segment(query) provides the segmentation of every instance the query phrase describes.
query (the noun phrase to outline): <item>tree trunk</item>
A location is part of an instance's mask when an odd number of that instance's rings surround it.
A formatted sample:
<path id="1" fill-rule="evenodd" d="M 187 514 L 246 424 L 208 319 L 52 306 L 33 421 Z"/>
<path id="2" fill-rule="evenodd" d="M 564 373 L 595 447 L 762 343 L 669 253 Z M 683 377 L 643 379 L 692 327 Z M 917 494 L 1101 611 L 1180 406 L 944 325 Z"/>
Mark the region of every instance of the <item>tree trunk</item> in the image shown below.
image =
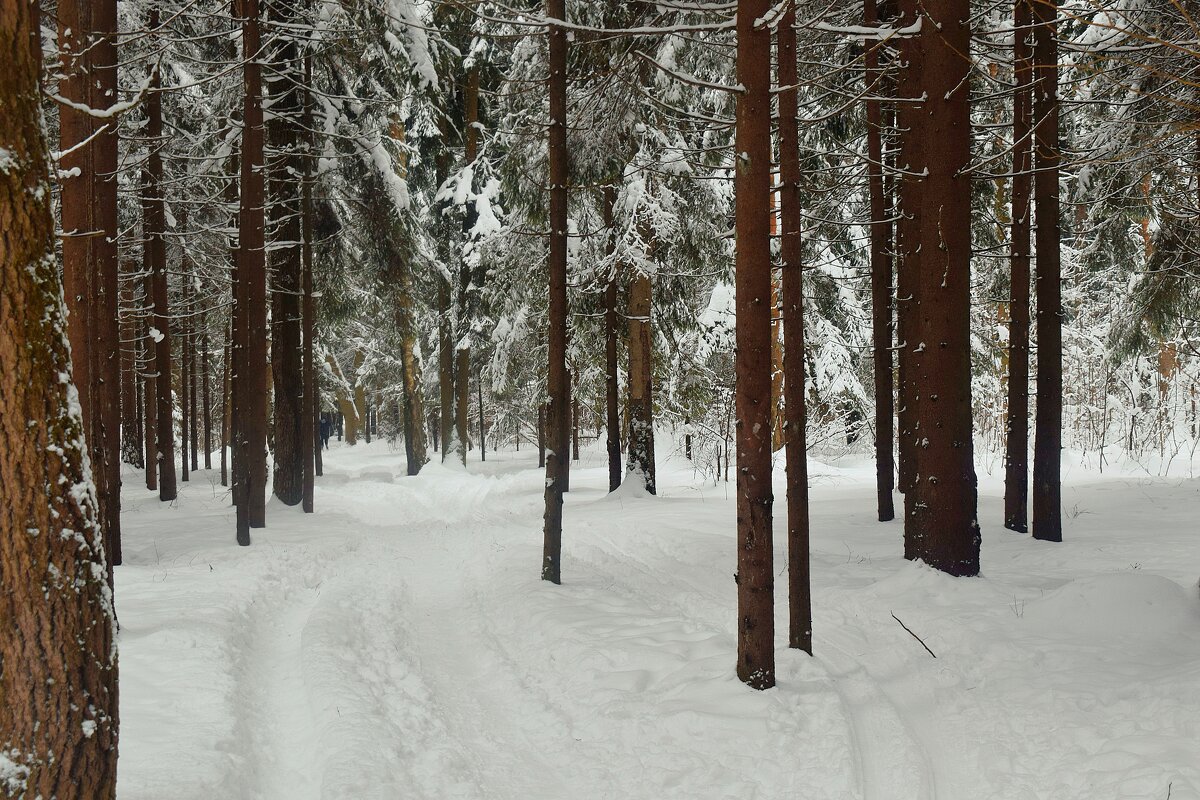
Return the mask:
<path id="1" fill-rule="evenodd" d="M 267 24 L 275 41 L 269 57 L 272 67 L 265 87 L 270 97 L 271 118 L 265 128 L 270 157 L 269 166 L 269 226 L 275 242 L 269 253 L 268 273 L 271 277 L 271 366 L 273 377 L 273 493 L 286 505 L 296 505 L 304 500 L 304 438 L 308 438 L 310 423 L 303 410 L 304 383 L 301 298 L 302 283 L 301 204 L 299 178 L 306 170 L 300 144 L 306 135 L 301 124 L 300 86 L 304 85 L 303 66 L 291 28 L 301 23 L 303 0 L 267 4 Z"/>
<path id="2" fill-rule="evenodd" d="M 189 386 L 191 373 L 191 269 L 186 256 L 181 261 L 180 302 L 177 312 L 176 330 L 179 344 L 179 388 L 177 395 L 180 401 L 181 418 L 180 437 L 180 479 L 184 482 L 190 481 L 189 457 L 190 433 L 194 425 L 191 413 Z"/>
<path id="3" fill-rule="evenodd" d="M 1028 532 L 1029 360 L 1030 304 L 1030 241 L 1031 237 L 1030 198 L 1032 185 L 1031 90 L 1033 64 L 1030 57 L 1029 32 L 1031 13 L 1029 0 L 1017 0 L 1014 4 L 1014 39 L 1015 89 L 1013 101 L 1012 210 L 1011 217 L 1009 335 L 1005 462 L 1005 528 L 1020 532 Z"/>
<path id="4" fill-rule="evenodd" d="M 120 291 L 120 326 L 121 424 L 121 460 L 138 468 L 144 467 L 144 447 L 141 437 L 141 429 L 138 385 L 138 327 L 136 319 L 136 311 L 131 286 L 128 278 Z"/>
<path id="5" fill-rule="evenodd" d="M 76 379 L 98 504 L 98 517 L 112 564 L 120 564 L 120 432 L 121 418 L 120 333 L 118 317 L 117 186 L 117 136 L 114 119 L 99 120 L 81 110 L 60 105 L 60 149 L 68 154 L 61 159 L 62 189 L 63 268 L 70 322 L 69 330 L 77 371 Z M 64 78 L 59 88 L 63 96 L 85 106 L 103 110 L 116 102 L 117 70 L 116 36 L 117 24 L 116 0 L 69 0 L 58 7 Z M 78 169 L 74 178 L 67 170 Z"/>
<path id="6" fill-rule="evenodd" d="M 300 431 L 303 467 L 302 484 L 302 511 L 313 514 L 316 465 L 321 446 L 320 435 L 319 402 L 314 358 L 316 326 L 316 311 L 313 293 L 313 221 L 312 188 L 315 150 L 312 132 L 313 124 L 311 89 L 312 83 L 312 66 L 311 55 L 306 55 L 304 62 L 303 122 L 301 135 L 304 151 L 300 166 L 302 178 L 301 191 L 301 238 L 302 290 L 303 396 Z"/>
<path id="7" fill-rule="evenodd" d="M 770 0 L 740 0 L 737 10 L 737 81 L 743 88 L 736 101 L 735 256 L 736 327 L 737 502 L 738 678 L 757 690 L 775 686 L 771 457 L 771 249 L 770 245 L 771 147 L 771 42 L 769 29 L 758 21 L 770 10 Z"/>
<path id="8" fill-rule="evenodd" d="M 618 342 L 619 338 L 618 321 L 618 282 L 619 278 L 617 264 L 613 261 L 605 290 L 605 351 L 606 365 L 605 378 L 606 400 L 606 440 L 608 457 L 609 491 L 614 491 L 620 486 L 623 472 L 620 420 Z M 606 231 L 606 255 L 610 260 L 616 251 L 616 234 L 613 224 L 613 216 L 617 193 L 615 186 L 609 185 L 603 189 L 603 212 Z"/>
<path id="9" fill-rule="evenodd" d="M 866 104 L 870 208 L 871 214 L 870 238 L 873 360 L 875 393 L 875 435 L 877 507 L 879 521 L 891 521 L 895 516 L 893 500 L 894 476 L 893 448 L 894 438 L 893 366 L 892 351 L 893 344 L 892 261 L 890 253 L 892 242 L 891 210 L 888 206 L 884 183 L 883 144 L 883 124 L 881 103 L 882 85 L 879 61 L 881 46 L 871 46 L 866 53 Z M 864 22 L 867 28 L 875 28 L 879 20 L 877 0 L 864 0 Z"/>
<path id="10" fill-rule="evenodd" d="M 143 359 L 145 373 L 142 379 L 143 387 L 143 408 L 145 456 L 145 481 L 147 490 L 158 491 L 157 406 L 157 380 L 153 361 L 152 340 L 149 334 L 151 307 L 143 308 L 141 327 L 142 331 L 140 339 L 142 343 Z M 147 270 L 143 279 L 145 285 L 142 302 L 148 304 L 151 293 L 152 276 Z M 148 243 L 144 247 L 144 260 L 148 263 L 150 259 Z"/>
<path id="11" fill-rule="evenodd" d="M 469 383 L 471 356 L 471 301 L 469 292 L 472 284 L 472 272 L 469 261 L 464 257 L 460 264 L 457 309 L 457 325 L 455 349 L 457 382 L 455 413 L 460 458 L 464 466 L 469 445 L 469 406 L 470 402 Z M 463 98 L 464 102 L 464 116 L 465 162 L 468 167 L 473 167 L 478 153 L 478 106 L 480 74 L 478 66 L 473 66 L 468 72 Z M 469 211 L 463 223 L 472 226 L 474 214 Z"/>
<path id="12" fill-rule="evenodd" d="M 481 461 L 486 461 L 486 431 L 482 387 L 483 383 L 481 374 L 477 376 L 477 394 L 479 418 L 479 436 Z"/>
<path id="13" fill-rule="evenodd" d="M 628 472 L 643 479 L 647 494 L 656 494 L 656 483 L 653 417 L 653 351 L 651 317 L 652 307 L 652 283 L 649 275 L 639 272 L 632 278 L 628 303 L 628 334 L 629 368 L 628 374 L 629 434 Z"/>
<path id="14" fill-rule="evenodd" d="M 546 464 L 545 430 L 546 424 L 545 404 L 539 404 L 538 408 L 537 427 L 538 468 L 544 468 Z"/>
<path id="15" fill-rule="evenodd" d="M 0 348 L 0 484 L 5 490 L 0 519 L 0 615 L 7 626 L 0 647 L 0 752 L 4 753 L 0 790 L 10 797 L 110 800 L 115 797 L 117 754 L 117 668 L 109 568 L 92 485 L 85 462 L 86 431 L 73 396 L 66 310 L 54 252 L 54 223 L 51 215 L 50 168 L 40 106 L 41 42 L 36 4 L 19 0 L 0 0 L 0 109 L 0 138 L 11 161 L 0 173 L 0 302 L 3 312 Z M 109 442 L 116 455 L 117 430 L 113 428 Z"/>
<path id="16" fill-rule="evenodd" d="M 245 302 L 242 369 L 238 370 L 236 387 L 239 441 L 245 468 L 245 502 L 238 505 L 237 540 L 242 546 L 250 543 L 249 529 L 265 527 L 267 391 L 266 304 L 266 261 L 264 223 L 265 192 L 263 171 L 264 159 L 264 140 L 260 46 L 259 0 L 239 0 L 242 32 L 244 96 L 242 138 L 240 154 L 240 207 L 239 211 L 238 276 Z"/>
<path id="17" fill-rule="evenodd" d="M 1033 40 L 1033 95 L 1035 174 L 1034 182 L 1036 263 L 1036 309 L 1037 344 L 1035 434 L 1033 484 L 1033 535 L 1036 539 L 1058 542 L 1062 540 L 1060 475 L 1062 410 L 1062 320 L 1059 185 L 1059 128 L 1057 24 L 1058 3 L 1032 2 Z"/>
<path id="18" fill-rule="evenodd" d="M 232 357 L 233 343 L 232 325 L 226 330 L 226 343 L 223 349 L 221 395 L 220 462 L 220 482 L 222 486 L 229 486 L 228 456 L 231 437 L 231 399 L 230 395 L 231 383 L 230 366 Z"/>
<path id="19" fill-rule="evenodd" d="M 550 123 L 548 133 L 549 233 L 549 285 L 547 438 L 551 446 L 546 459 L 544 534 L 542 579 L 557 584 L 561 584 L 561 559 L 562 513 L 566 458 L 569 382 L 566 360 L 568 314 L 567 279 L 567 250 L 569 154 L 567 150 L 567 34 L 563 26 L 551 24 L 548 29 L 549 47 L 549 71 L 548 86 Z M 558 20 L 566 20 L 566 0 L 546 0 L 546 17 Z"/>
<path id="20" fill-rule="evenodd" d="M 921 81 L 924 59 L 919 35 L 899 39 L 899 61 L 906 66 L 898 72 L 896 113 L 899 139 L 898 217 L 896 227 L 896 309 L 898 334 L 897 359 L 897 414 L 898 490 L 906 494 L 912 489 L 915 480 L 918 407 L 917 387 L 913 363 L 918 345 L 916 322 L 919 310 L 919 278 L 921 270 L 920 238 L 922 221 L 920 204 L 923 182 L 920 172 L 925 158 L 922 128 L 924 121 L 919 104 L 923 87 Z M 899 0 L 900 26 L 913 25 L 919 17 L 917 0 Z M 906 550 L 906 558 L 917 557 Z"/>
<path id="21" fill-rule="evenodd" d="M 212 448 L 212 416 L 211 393 L 210 358 L 210 342 L 208 328 L 208 315 L 207 300 L 205 300 L 200 319 L 200 325 L 202 330 L 199 360 L 199 376 L 202 395 L 203 441 L 204 466 L 205 470 L 212 470 L 211 454 Z"/>
<path id="22" fill-rule="evenodd" d="M 807 458 L 805 374 L 806 370 L 803 292 L 802 214 L 800 192 L 801 171 L 799 158 L 798 89 L 779 94 L 779 140 L 780 162 L 781 286 L 783 337 L 784 406 L 783 410 L 787 475 L 788 572 L 789 580 L 789 646 L 812 654 L 812 626 L 809 541 L 810 536 Z M 781 87 L 798 86 L 797 47 L 795 28 L 795 0 L 789 3 L 777 29 L 778 83 Z M 869 8 L 875 0 L 866 0 Z"/>
<path id="23" fill-rule="evenodd" d="M 165 208 L 162 190 L 163 165 L 161 152 L 163 141 L 160 76 L 156 68 L 151 79 L 150 92 L 145 101 L 147 119 L 146 132 L 149 149 L 144 176 L 144 240 L 149 253 L 153 311 L 152 324 L 156 334 L 152 332 L 155 348 L 156 441 L 159 477 L 158 484 L 160 500 L 166 502 L 176 500 L 177 494 L 174 439 L 170 315 L 165 245 L 163 235 L 166 225 Z M 159 28 L 159 15 L 156 8 L 150 12 L 150 29 Z"/>
<path id="24" fill-rule="evenodd" d="M 955 576 L 978 574 L 980 533 L 977 518 L 977 484 L 973 461 L 970 337 L 971 191 L 969 166 L 971 129 L 968 90 L 968 62 L 961 57 L 969 49 L 970 31 L 968 0 L 925 0 L 922 7 L 926 16 L 920 36 L 923 58 L 920 136 L 938 144 L 916 171 L 925 175 L 921 188 L 921 270 L 917 279 L 914 333 L 910 379 L 916 388 L 920 445 L 916 449 L 915 480 L 906 496 L 905 555 Z"/>

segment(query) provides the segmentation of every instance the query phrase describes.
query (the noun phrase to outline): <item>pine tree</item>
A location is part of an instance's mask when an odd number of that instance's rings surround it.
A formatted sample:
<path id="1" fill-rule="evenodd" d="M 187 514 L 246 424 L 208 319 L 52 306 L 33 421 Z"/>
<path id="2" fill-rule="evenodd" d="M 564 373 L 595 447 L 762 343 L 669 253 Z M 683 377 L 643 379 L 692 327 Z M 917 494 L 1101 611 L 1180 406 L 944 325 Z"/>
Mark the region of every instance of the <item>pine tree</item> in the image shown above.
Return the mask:
<path id="1" fill-rule="evenodd" d="M 105 549 L 89 467 L 88 446 L 70 359 L 66 309 L 54 249 L 48 149 L 39 106 L 41 46 L 36 5 L 26 0 L 0 0 L 0 141 L 0 309 L 0 441 L 0 484 L 6 488 L 0 519 L 0 616 L 7 625 L 0 653 L 0 792 L 7 797 L 39 797 L 63 800 L 111 800 L 115 797 L 117 742 L 117 661 L 114 640 L 114 617 Z"/>

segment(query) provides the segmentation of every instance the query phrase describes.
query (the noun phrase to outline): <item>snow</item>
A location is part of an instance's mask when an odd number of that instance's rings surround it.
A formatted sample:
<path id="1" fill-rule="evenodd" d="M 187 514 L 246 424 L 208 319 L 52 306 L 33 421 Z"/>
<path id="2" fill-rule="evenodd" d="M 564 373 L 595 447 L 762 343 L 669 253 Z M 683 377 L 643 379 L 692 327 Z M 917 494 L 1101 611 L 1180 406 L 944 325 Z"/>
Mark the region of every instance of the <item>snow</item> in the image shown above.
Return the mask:
<path id="1" fill-rule="evenodd" d="M 1000 475 L 980 474 L 984 577 L 958 580 L 901 558 L 901 525 L 874 521 L 872 462 L 811 463 L 815 658 L 786 649 L 786 573 L 776 578 L 778 687 L 755 693 L 735 679 L 734 488 L 702 481 L 680 456 L 660 464 L 657 498 L 629 488 L 609 496 L 602 444 L 585 448 L 564 503 L 563 587 L 539 581 L 544 476 L 533 449 L 492 451 L 464 469 L 431 464 L 414 479 L 404 476 L 404 452 L 378 442 L 327 450 L 313 516 L 273 502 L 251 548 L 234 546 L 232 513 L 214 472 L 196 471 L 174 504 L 160 504 L 131 470 L 125 481 L 125 564 L 116 570 L 122 678 L 120 800 L 223 797 L 304 800 L 311 798 L 859 798 L 863 800 L 1079 798 L 1200 798 L 1200 604 L 1198 600 L 1200 481 L 1067 469 L 1063 544 L 1047 544 L 1001 529 Z M 783 468 L 775 475 L 777 564 L 784 565 Z M 936 659 L 896 622 L 922 637 Z M 18 768 L 0 758 L 0 778 Z"/>

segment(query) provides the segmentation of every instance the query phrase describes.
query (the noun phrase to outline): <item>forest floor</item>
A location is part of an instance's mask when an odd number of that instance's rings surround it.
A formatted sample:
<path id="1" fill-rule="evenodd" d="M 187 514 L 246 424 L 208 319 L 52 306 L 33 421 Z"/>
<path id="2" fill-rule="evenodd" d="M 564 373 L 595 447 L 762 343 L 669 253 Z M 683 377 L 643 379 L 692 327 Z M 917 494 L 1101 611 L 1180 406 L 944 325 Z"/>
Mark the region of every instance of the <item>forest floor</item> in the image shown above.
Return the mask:
<path id="1" fill-rule="evenodd" d="M 505 800 L 694 799 L 1029 800 L 1200 799 L 1200 481 L 1070 469 L 1064 487 L 1065 543 L 1048 545 L 1002 529 L 999 476 L 982 474 L 983 578 L 954 579 L 902 559 L 901 522 L 875 522 L 872 464 L 860 460 L 812 465 L 814 658 L 788 649 L 783 504 L 776 522 L 778 688 L 754 693 L 735 680 L 735 517 L 732 485 L 704 480 L 678 455 L 662 465 L 657 499 L 624 490 L 607 497 L 603 453 L 592 447 L 575 466 L 565 512 L 563 586 L 539 581 L 543 476 L 530 449 L 472 456 L 467 470 L 432 463 L 415 479 L 404 476 L 404 453 L 378 443 L 328 450 L 312 516 L 273 502 L 251 548 L 234 546 L 234 517 L 214 472 L 199 471 L 169 506 L 126 475 L 125 564 L 117 569 L 122 719 L 119 800 L 394 800 L 399 798 Z M 892 615 L 924 640 L 934 658 Z M 784 497 L 780 464 L 776 497 Z"/>

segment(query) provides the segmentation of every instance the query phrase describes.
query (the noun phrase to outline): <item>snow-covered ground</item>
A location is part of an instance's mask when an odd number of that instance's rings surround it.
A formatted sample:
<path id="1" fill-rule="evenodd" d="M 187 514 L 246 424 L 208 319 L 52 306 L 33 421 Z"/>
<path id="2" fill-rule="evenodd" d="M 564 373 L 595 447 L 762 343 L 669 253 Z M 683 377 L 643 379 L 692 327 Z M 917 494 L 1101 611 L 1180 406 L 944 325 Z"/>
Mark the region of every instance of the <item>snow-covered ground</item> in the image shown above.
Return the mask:
<path id="1" fill-rule="evenodd" d="M 955 580 L 901 558 L 901 524 L 875 522 L 871 464 L 812 465 L 815 659 L 786 649 L 784 520 L 777 518 L 778 688 L 760 694 L 734 679 L 735 563 L 733 486 L 705 484 L 681 458 L 661 466 L 659 498 L 605 494 L 606 470 L 597 449 L 575 467 L 565 513 L 563 587 L 539 581 L 543 476 L 531 451 L 491 453 L 465 470 L 431 465 L 417 478 L 404 477 L 403 454 L 380 442 L 328 450 L 312 516 L 273 502 L 251 548 L 234 545 L 233 515 L 214 473 L 196 472 L 176 503 L 162 506 L 132 472 L 126 476 L 125 563 L 116 573 L 121 655 L 120 800 L 229 799 L 297 800 L 682 798 L 924 800 L 1114 800 L 1120 798 L 1200 800 L 1200 481 L 1072 471 L 1064 488 L 1065 543 L 1047 544 L 1002 530 L 999 479 L 982 475 L 983 578 Z M 898 624 L 893 613 L 926 642 L 936 659 Z"/>

